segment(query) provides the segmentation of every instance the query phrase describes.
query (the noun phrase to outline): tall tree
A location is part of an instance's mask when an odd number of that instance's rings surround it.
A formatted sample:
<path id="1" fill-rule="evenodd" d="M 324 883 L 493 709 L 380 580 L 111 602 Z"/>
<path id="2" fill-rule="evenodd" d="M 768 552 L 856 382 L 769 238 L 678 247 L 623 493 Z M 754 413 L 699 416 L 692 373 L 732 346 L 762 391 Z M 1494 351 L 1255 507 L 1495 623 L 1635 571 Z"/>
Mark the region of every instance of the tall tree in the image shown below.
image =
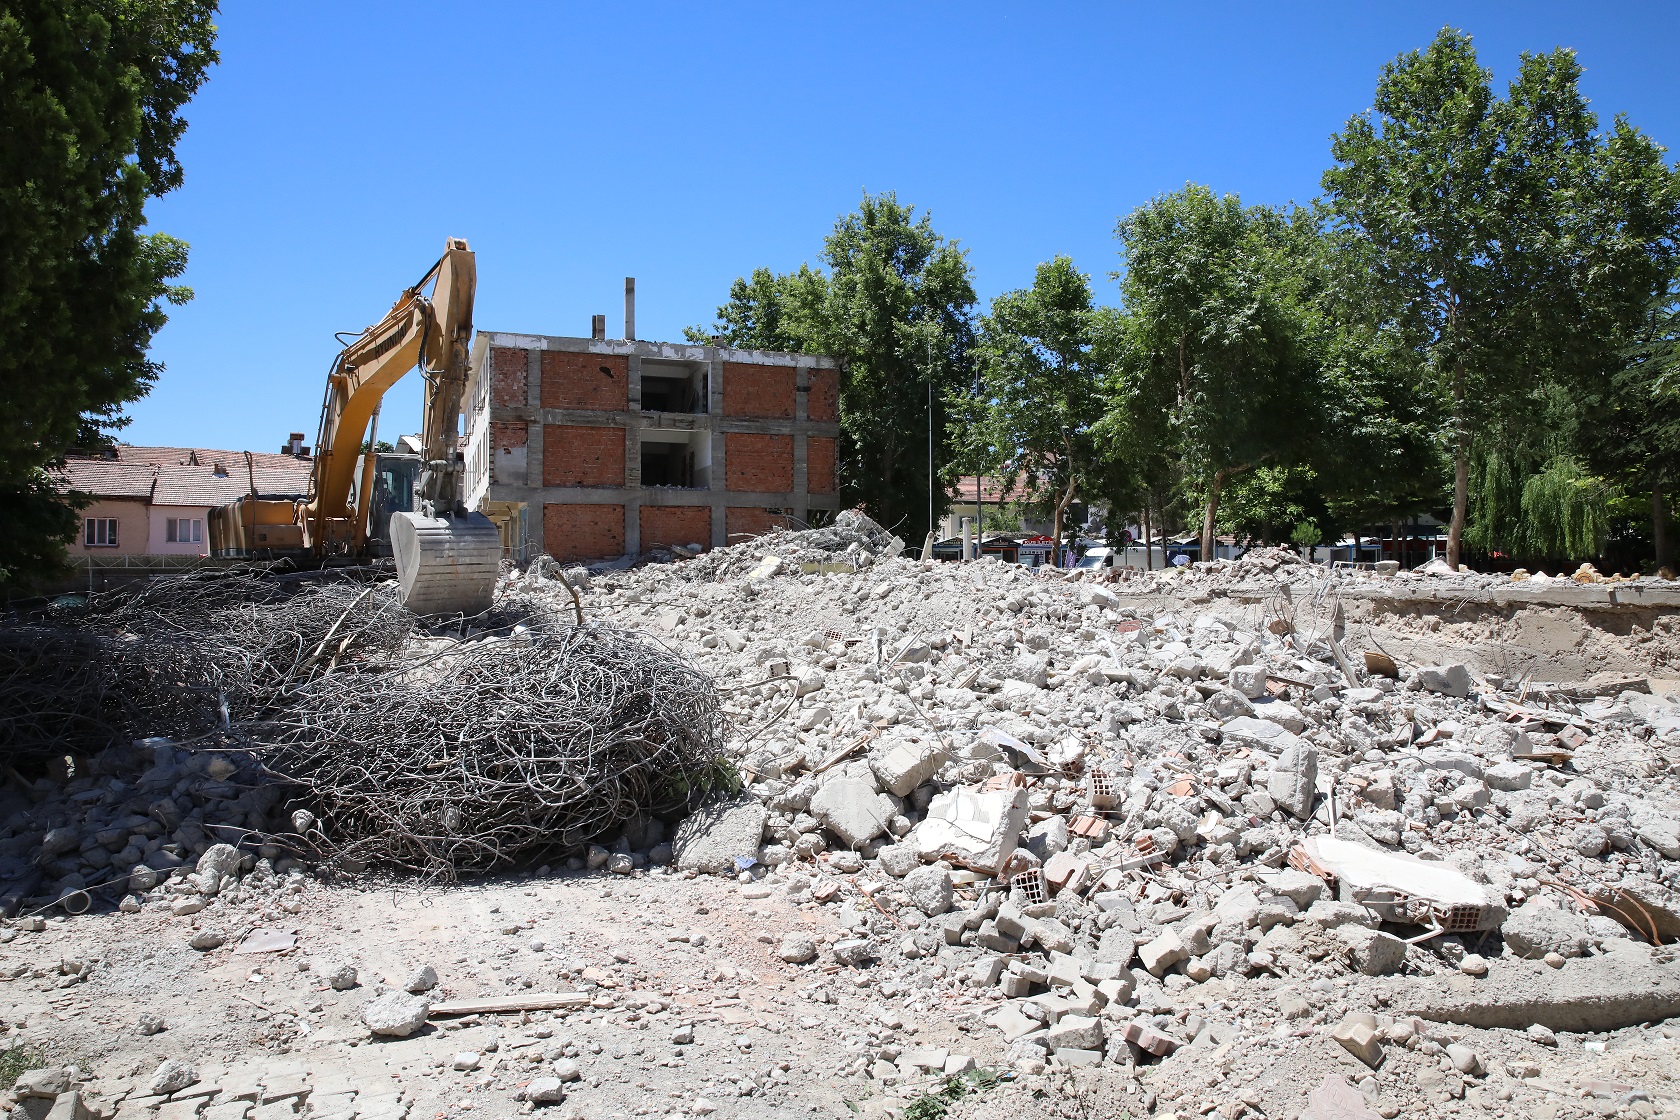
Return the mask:
<path id="1" fill-rule="evenodd" d="M 981 375 L 985 425 L 993 431 L 992 443 L 1011 452 L 1015 477 L 1031 495 L 1043 494 L 1051 510 L 1052 536 L 1060 545 L 1065 511 L 1078 496 L 1089 496 L 1099 481 L 1100 459 L 1094 428 L 1103 416 L 1108 372 L 1099 343 L 1099 314 L 1093 305 L 1089 279 L 1064 255 L 1038 266 L 1032 288 L 999 294 L 978 326 L 976 356 Z"/>
<path id="2" fill-rule="evenodd" d="M 690 327 L 684 332 L 690 340 L 831 355 L 841 364 L 839 468 L 842 500 L 861 504 L 871 516 L 911 539 L 932 528 L 950 507 L 949 490 L 962 460 L 973 458 L 971 439 L 960 453 L 953 406 L 973 395 L 974 292 L 965 250 L 933 231 L 930 215 L 898 202 L 895 193 L 863 196 L 859 209 L 838 219 L 823 248 L 827 274 L 803 265 L 795 274 L 776 274 L 764 268 L 734 282 L 712 328 Z"/>
<path id="3" fill-rule="evenodd" d="M 715 341 L 735 347 L 802 353 L 814 352 L 828 293 L 827 276 L 805 263 L 794 273 L 778 274 L 765 267 L 755 269 L 749 278 L 737 278 L 731 286 L 727 302 L 719 307 L 712 327 L 692 326 L 685 328 L 685 338 L 701 345 Z"/>
<path id="4" fill-rule="evenodd" d="M 1309 214 L 1296 221 L 1275 207 L 1244 207 L 1234 195 L 1216 196 L 1206 187 L 1194 185 L 1152 201 L 1118 222 L 1117 233 L 1124 257 L 1123 296 L 1136 338 L 1130 377 L 1143 383 L 1132 390 L 1133 397 L 1167 402 L 1187 483 L 1202 508 L 1201 541 L 1203 558 L 1211 558 L 1222 490 L 1232 479 L 1264 463 L 1287 465 L 1298 460 L 1318 427 L 1317 370 L 1312 294 L 1317 281 L 1311 266 L 1317 233 Z"/>
<path id="5" fill-rule="evenodd" d="M 174 150 L 187 124 L 179 114 L 215 61 L 214 0 L 5 0 L 0 3 L 0 99 L 6 118 L 0 134 L 0 350 L 0 500 L 16 517 L 0 548 L 0 585 L 50 569 L 75 527 L 74 513 L 52 491 L 43 470 L 70 447 L 123 425 L 122 407 L 145 394 L 162 369 L 146 353 L 164 319 L 163 302 L 181 303 L 191 291 L 171 283 L 185 269 L 186 244 L 160 233 L 143 234 L 145 203 L 181 185 L 183 173 Z"/>
<path id="6" fill-rule="evenodd" d="M 1570 379 L 1605 358 L 1605 345 L 1636 316 L 1664 276 L 1661 243 L 1673 223 L 1673 194 L 1645 192 L 1654 170 L 1662 167 L 1661 150 L 1621 119 L 1606 138 L 1578 90 L 1579 67 L 1571 51 L 1525 56 L 1504 100 L 1492 95 L 1490 73 L 1479 66 L 1469 36 L 1447 27 L 1425 51 L 1405 54 L 1383 67 L 1372 110 L 1350 120 L 1333 142 L 1334 166 L 1323 181 L 1338 233 L 1368 267 L 1382 309 L 1420 355 L 1448 401 L 1454 478 L 1447 561 L 1459 564 L 1468 506 L 1472 447 L 1491 425 L 1521 423 L 1535 398 L 1528 390 L 1537 374 Z"/>
<path id="7" fill-rule="evenodd" d="M 1623 361 L 1606 375 L 1588 382 L 1577 397 L 1581 413 L 1576 442 L 1584 458 L 1594 469 L 1617 480 L 1626 491 L 1649 493 L 1653 569 L 1660 570 L 1673 564 L 1670 524 L 1672 502 L 1680 487 L 1680 285 L 1668 286 L 1652 303 L 1646 317 L 1624 350 Z"/>
<path id="8" fill-rule="evenodd" d="M 955 475 L 949 400 L 969 391 L 973 381 L 973 309 L 976 299 L 965 251 L 933 230 L 930 214 L 899 203 L 894 192 L 864 197 L 858 210 L 841 218 L 826 241 L 824 257 L 832 270 L 818 344 L 842 364 L 841 407 L 844 459 L 841 496 L 860 503 L 882 523 L 931 532 L 950 504 L 949 491 Z M 933 444 L 931 477 L 928 451 L 930 426 Z"/>

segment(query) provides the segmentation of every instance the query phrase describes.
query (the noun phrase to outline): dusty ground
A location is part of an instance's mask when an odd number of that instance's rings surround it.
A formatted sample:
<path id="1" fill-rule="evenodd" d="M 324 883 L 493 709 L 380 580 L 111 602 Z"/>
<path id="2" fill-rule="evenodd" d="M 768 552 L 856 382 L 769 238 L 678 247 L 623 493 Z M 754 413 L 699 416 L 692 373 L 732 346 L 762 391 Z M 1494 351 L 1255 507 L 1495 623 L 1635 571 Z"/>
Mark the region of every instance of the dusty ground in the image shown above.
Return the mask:
<path id="1" fill-rule="evenodd" d="M 92 1103 L 123 1116 L 145 1115 L 146 1083 L 161 1060 L 177 1057 L 197 1065 L 203 1092 L 220 1089 L 210 1111 L 259 1082 L 279 1098 L 255 1115 L 277 1120 L 302 1102 L 314 1115 L 503 1116 L 526 1110 L 518 1090 L 573 1055 L 580 1073 L 560 1110 L 587 1117 L 717 1113 L 720 1117 L 877 1114 L 939 1086 L 934 1077 L 891 1085 L 844 1072 L 862 1052 L 893 1044 L 970 1054 L 979 1066 L 1007 1070 L 1000 1038 L 977 1019 L 995 1000 L 942 982 L 940 961 L 928 958 L 918 979 L 889 969 L 786 964 L 775 957 L 773 941 L 790 928 L 834 934 L 836 906 L 791 902 L 774 877 L 752 885 L 711 878 L 558 874 L 448 888 L 367 890 L 309 883 L 295 917 L 262 902 L 216 902 L 189 919 L 158 911 L 85 915 L 19 934 L 0 948 L 0 1015 L 51 1059 L 80 1067 Z M 1680 1037 L 1680 1029 L 1652 1026 L 1590 1036 L 1560 1035 L 1555 1048 L 1529 1043 L 1514 1032 L 1440 1027 L 1497 1063 L 1484 1079 L 1460 1079 L 1441 1072 L 1442 1059 L 1396 1047 L 1374 1075 L 1322 1035 L 1353 1003 L 1346 984 L 1214 980 L 1178 997 L 1181 1011 L 1210 1025 L 1202 1040 L 1163 1061 L 1128 1070 L 1105 1067 L 1015 1078 L 957 1104 L 952 1115 L 986 1118 L 1200 1115 L 1241 1104 L 1270 1117 L 1298 1115 L 1306 1093 L 1329 1075 L 1374 1080 L 1376 1106 L 1384 1115 L 1535 1117 L 1680 1115 Z M 426 963 L 437 969 L 440 1000 L 579 989 L 594 997 L 582 1010 L 440 1019 L 412 1039 L 373 1041 L 358 1016 L 374 995 Z M 275 954 L 237 955 L 238 936 L 252 924 L 295 931 L 296 948 Z M 343 961 L 357 967 L 360 986 L 336 992 L 321 977 Z M 203 953 L 187 946 L 195 930 L 229 931 L 227 946 Z M 64 963 L 93 965 L 80 983 L 63 974 Z M 476 1070 L 453 1069 L 465 1051 L 482 1056 Z M 675 1046 L 672 1032 L 692 1024 L 694 1042 Z M 1523 1062 L 1545 1063 L 1542 1077 L 1521 1077 Z M 147 1015 L 163 1021 L 160 1034 L 142 1033 Z M 1434 1090 L 1419 1107 L 1418 1085 Z"/>

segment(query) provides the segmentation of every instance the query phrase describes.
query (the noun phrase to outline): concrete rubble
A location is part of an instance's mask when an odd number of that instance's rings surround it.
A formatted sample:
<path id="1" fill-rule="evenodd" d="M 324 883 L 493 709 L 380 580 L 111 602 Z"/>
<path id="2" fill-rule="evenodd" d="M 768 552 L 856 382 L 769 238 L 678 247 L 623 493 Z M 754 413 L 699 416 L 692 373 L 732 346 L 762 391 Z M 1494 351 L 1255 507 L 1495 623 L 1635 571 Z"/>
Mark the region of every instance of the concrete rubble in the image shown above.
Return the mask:
<path id="1" fill-rule="evenodd" d="M 800 1070 L 869 1114 L 886 1115 L 943 1078 L 978 1066 L 1013 1075 L 996 1093 L 1025 1107 L 1084 1078 L 1113 1077 L 1114 1112 L 1243 1115 L 1664 1115 L 1680 1110 L 1680 962 L 1642 933 L 1680 912 L 1680 705 L 1650 676 L 1566 687 L 1460 659 L 1415 663 L 1369 647 L 1343 620 L 1338 597 L 1500 591 L 1490 576 L 1329 574 L 1267 549 L 1238 561 L 1116 580 L 1002 565 L 917 563 L 877 527 L 847 518 L 831 529 L 781 533 L 681 561 L 573 574 L 585 610 L 649 631 L 718 681 L 731 717 L 739 792 L 678 821 L 643 821 L 536 876 L 563 884 L 549 906 L 561 931 L 587 891 L 636 891 L 622 946 L 561 933 L 565 950 L 500 911 L 521 908 L 516 884 L 470 919 L 529 965 L 491 993 L 466 992 L 464 957 L 357 968 L 354 944 L 324 945 L 305 931 L 268 959 L 306 963 L 316 1000 L 340 1001 L 351 1040 L 385 1048 L 436 1044 L 427 1069 L 531 1111 L 585 1098 L 600 1067 L 585 1022 L 658 1042 L 659 1068 L 702 1067 L 704 1046 L 749 1066 L 756 1051 L 809 1032 L 807 1049 L 742 1081 L 710 1064 L 703 1089 L 672 1082 L 670 1112 L 769 1116 L 798 1102 L 789 1078 Z M 145 921 L 202 961 L 227 961 L 256 926 L 298 931 L 331 886 L 287 850 L 211 826 L 292 832 L 291 812 L 227 765 L 159 739 L 77 776 L 39 783 L 2 818 L 0 878 L 69 893 L 115 868 L 127 875 L 117 920 Z M 17 951 L 54 930 L 26 911 L 6 930 L 0 974 L 69 991 L 111 967 L 68 958 L 47 968 Z M 136 1074 L 128 1094 L 171 1111 L 202 1079 L 178 1052 L 164 1088 Z M 266 1114 L 261 1091 L 239 1120 L 336 1115 L 329 1085 Z M 87 1080 L 47 1071 L 12 1091 L 18 1110 Z M 638 967 L 654 945 L 702 978 L 685 990 Z M 539 1008 L 454 1012 L 449 1000 L 551 995 Z M 189 1114 L 229 1120 L 231 1069 Z M 570 603 L 570 591 L 536 564 L 520 588 Z M 376 1120 L 428 1097 L 405 1089 L 400 1108 L 347 1109 Z M 784 978 L 773 1001 L 747 997 L 768 975 Z M 542 1061 L 515 1065 L 510 1030 Z M 519 1021 L 500 1033 L 482 1027 L 500 1012 Z M 1396 677 L 1366 667 L 1398 659 Z"/>

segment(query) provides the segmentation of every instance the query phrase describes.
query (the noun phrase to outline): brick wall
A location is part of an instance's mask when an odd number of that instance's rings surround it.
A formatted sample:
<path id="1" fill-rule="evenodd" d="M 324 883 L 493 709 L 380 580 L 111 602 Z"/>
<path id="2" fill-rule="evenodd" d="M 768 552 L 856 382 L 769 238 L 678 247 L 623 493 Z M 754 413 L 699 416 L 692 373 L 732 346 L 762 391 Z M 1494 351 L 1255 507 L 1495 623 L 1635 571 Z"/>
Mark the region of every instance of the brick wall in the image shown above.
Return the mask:
<path id="1" fill-rule="evenodd" d="M 793 436 L 732 433 L 726 436 L 726 490 L 783 493 L 793 490 Z"/>
<path id="2" fill-rule="evenodd" d="M 789 523 L 785 515 L 772 513 L 765 509 L 756 507 L 728 507 L 726 511 L 726 531 L 728 544 L 736 544 L 748 536 L 757 536 L 775 529 L 786 528 Z"/>
<path id="3" fill-rule="evenodd" d="M 624 507 L 620 505 L 571 505 L 548 503 L 543 506 L 543 550 L 557 560 L 584 560 L 616 558 L 624 554 Z"/>
<path id="4" fill-rule="evenodd" d="M 811 494 L 833 494 L 836 490 L 836 440 L 831 437 L 807 436 L 807 491 Z"/>
<path id="5" fill-rule="evenodd" d="M 624 357 L 585 353 L 572 353 L 544 350 L 541 356 L 541 404 L 543 408 L 607 410 L 628 408 L 628 359 Z"/>
<path id="6" fill-rule="evenodd" d="M 834 369 L 813 369 L 809 371 L 807 409 L 807 419 L 817 422 L 834 422 L 838 420 L 838 371 Z"/>
<path id="7" fill-rule="evenodd" d="M 709 549 L 711 541 L 711 509 L 704 506 L 642 506 L 640 512 L 640 544 L 644 550 L 660 545 L 697 543 Z"/>
<path id="8" fill-rule="evenodd" d="M 528 367 L 527 350 L 504 347 L 492 347 L 490 355 L 492 404 L 499 406 L 522 406 L 528 403 Z"/>
<path id="9" fill-rule="evenodd" d="M 492 449 L 500 450 L 526 446 L 528 442 L 528 428 L 525 422 L 511 422 L 495 421 L 490 424 L 490 435 Z"/>
<path id="10" fill-rule="evenodd" d="M 619 428 L 548 425 L 544 427 L 543 452 L 543 485 L 548 486 L 577 486 L 616 487 L 625 485 L 624 430 Z"/>
<path id="11" fill-rule="evenodd" d="M 795 416 L 796 376 L 794 368 L 725 362 L 723 366 L 723 409 L 726 416 L 791 419 Z"/>

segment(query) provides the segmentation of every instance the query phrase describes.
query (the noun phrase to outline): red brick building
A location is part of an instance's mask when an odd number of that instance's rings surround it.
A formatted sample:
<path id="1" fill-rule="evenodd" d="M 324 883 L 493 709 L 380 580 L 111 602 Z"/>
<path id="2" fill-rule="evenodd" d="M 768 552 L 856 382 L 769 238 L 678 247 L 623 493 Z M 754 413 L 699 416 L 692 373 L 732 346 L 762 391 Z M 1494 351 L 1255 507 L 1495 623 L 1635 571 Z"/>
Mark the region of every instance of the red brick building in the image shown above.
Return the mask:
<path id="1" fill-rule="evenodd" d="M 556 337 L 480 332 L 475 340 L 466 406 L 467 501 L 499 522 L 511 556 L 524 561 L 541 550 L 558 559 L 607 559 L 664 545 L 718 547 L 783 525 L 808 521 L 812 512 L 837 510 L 838 372 L 828 357 L 625 339 Z"/>

